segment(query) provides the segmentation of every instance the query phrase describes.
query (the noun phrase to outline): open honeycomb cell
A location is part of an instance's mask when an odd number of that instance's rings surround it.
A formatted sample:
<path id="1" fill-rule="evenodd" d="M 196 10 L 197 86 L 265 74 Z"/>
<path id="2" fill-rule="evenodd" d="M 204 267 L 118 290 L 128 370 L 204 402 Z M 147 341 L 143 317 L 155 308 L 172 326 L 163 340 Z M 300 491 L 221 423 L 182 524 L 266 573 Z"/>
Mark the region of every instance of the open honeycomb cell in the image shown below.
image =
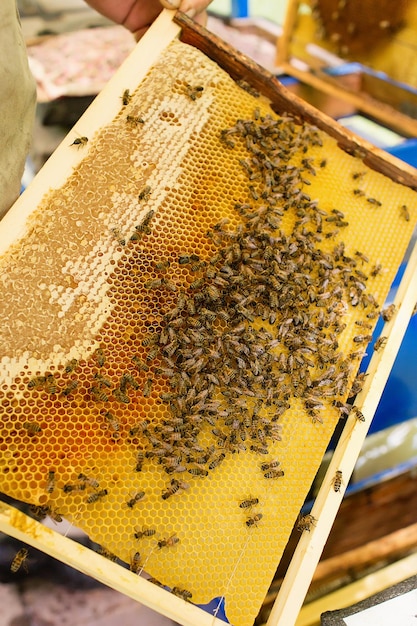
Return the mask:
<path id="1" fill-rule="evenodd" d="M 49 192 L 28 220 L 26 234 L 1 257 L 0 491 L 33 505 L 35 516 L 65 516 L 113 555 L 171 588 L 186 589 L 192 602 L 203 603 L 224 596 L 227 616 L 233 624 L 252 624 L 340 414 L 347 414 L 346 402 L 362 356 L 374 330 L 380 309 L 413 230 L 417 215 L 415 193 L 364 166 L 360 159 L 345 154 L 328 135 L 285 114 L 274 114 L 267 101 L 240 88 L 215 64 L 189 45 L 173 42 L 113 121 L 89 139 L 87 155 L 60 189 Z M 410 219 L 404 219 L 403 205 L 407 205 Z"/>

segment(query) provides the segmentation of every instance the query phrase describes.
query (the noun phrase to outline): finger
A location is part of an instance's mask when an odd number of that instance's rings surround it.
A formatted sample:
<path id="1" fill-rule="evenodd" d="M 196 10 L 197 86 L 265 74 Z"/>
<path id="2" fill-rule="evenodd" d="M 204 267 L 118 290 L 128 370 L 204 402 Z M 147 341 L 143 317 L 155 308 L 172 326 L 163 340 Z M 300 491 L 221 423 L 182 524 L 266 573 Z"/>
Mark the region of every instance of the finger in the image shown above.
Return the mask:
<path id="1" fill-rule="evenodd" d="M 181 0 L 159 0 L 161 5 L 165 8 L 168 9 L 174 10 L 179 8 L 181 3 Z"/>
<path id="2" fill-rule="evenodd" d="M 137 43 L 140 39 L 141 39 L 146 32 L 148 30 L 149 26 L 145 26 L 133 32 L 134 37 Z"/>
<path id="3" fill-rule="evenodd" d="M 206 11 L 203 11 L 196 15 L 196 17 L 194 18 L 197 23 L 205 27 L 207 24 L 208 16 Z"/>
<path id="4" fill-rule="evenodd" d="M 179 7 L 180 10 L 188 15 L 190 10 L 194 10 L 194 15 L 195 15 L 204 11 L 210 3 L 211 0 L 181 0 Z"/>

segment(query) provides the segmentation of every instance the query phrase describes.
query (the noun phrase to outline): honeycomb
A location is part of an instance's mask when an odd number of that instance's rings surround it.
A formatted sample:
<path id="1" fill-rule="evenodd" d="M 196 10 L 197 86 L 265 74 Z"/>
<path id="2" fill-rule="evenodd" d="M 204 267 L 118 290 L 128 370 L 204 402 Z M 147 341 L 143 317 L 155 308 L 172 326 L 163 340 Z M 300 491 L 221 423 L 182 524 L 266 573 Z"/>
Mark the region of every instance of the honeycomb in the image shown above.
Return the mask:
<path id="1" fill-rule="evenodd" d="M 383 87 L 373 94 L 380 100 L 392 104 L 393 88 L 391 81 L 408 84 L 402 88 L 411 88 L 416 86 L 415 50 L 414 45 L 417 20 L 417 11 L 415 2 L 379 2 L 377 12 L 373 1 L 360 3 L 356 0 L 339 0 L 309 0 L 298 13 L 291 38 L 290 49 L 290 56 L 305 61 L 312 67 L 316 67 L 318 59 L 311 43 L 351 61 L 356 62 L 384 75 Z M 361 85 L 362 90 L 367 91 L 369 83 L 365 80 Z M 404 96 L 400 99 L 408 102 L 409 96 Z M 398 107 L 401 111 L 406 112 L 406 108 Z"/>
<path id="2" fill-rule="evenodd" d="M 0 491 L 31 504 L 35 517 L 66 518 L 87 532 L 109 558 L 119 557 L 138 573 L 144 570 L 183 599 L 200 604 L 223 597 L 228 618 L 235 626 L 253 623 L 339 416 L 347 413 L 346 399 L 361 386 L 355 377 L 385 297 L 412 234 L 417 215 L 415 192 L 366 167 L 360 159 L 344 153 L 328 135 L 284 113 L 275 114 L 266 100 L 242 88 L 200 51 L 177 41 L 169 45 L 135 92 L 121 93 L 120 110 L 114 120 L 91 137 L 67 149 L 85 151 L 85 156 L 61 188 L 49 191 L 27 220 L 25 233 L 1 256 Z"/>
<path id="3" fill-rule="evenodd" d="M 326 0 L 313 0 L 312 5 L 313 13 L 316 20 L 319 32 L 339 53 L 344 55 L 367 54 L 369 49 L 369 44 L 371 40 L 373 49 L 390 40 L 396 32 L 403 28 L 408 8 L 406 0 L 401 0 L 394 4 L 388 0 L 384 0 L 378 3 L 378 13 L 375 12 L 375 4 L 373 0 L 366 2 Z"/>

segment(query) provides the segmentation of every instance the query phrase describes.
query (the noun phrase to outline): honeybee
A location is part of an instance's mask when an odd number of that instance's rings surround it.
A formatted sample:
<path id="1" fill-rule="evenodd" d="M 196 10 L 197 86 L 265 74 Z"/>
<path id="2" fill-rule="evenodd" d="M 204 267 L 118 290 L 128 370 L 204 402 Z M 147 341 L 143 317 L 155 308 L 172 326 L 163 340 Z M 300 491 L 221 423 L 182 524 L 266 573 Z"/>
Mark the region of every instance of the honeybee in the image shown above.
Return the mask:
<path id="1" fill-rule="evenodd" d="M 203 468 L 195 467 L 197 468 L 192 468 L 188 469 L 188 472 L 194 476 L 206 476 L 208 475 L 208 471 Z"/>
<path id="2" fill-rule="evenodd" d="M 145 492 L 143 491 L 139 491 L 141 492 L 138 492 L 126 503 L 129 508 L 133 508 L 136 504 L 137 503 L 142 500 L 145 496 Z"/>
<path id="3" fill-rule="evenodd" d="M 54 522 L 59 523 L 63 521 L 62 515 L 56 511 L 52 510 L 49 506 L 42 506 L 30 505 L 30 511 L 35 519 L 42 520 L 49 516 Z"/>
<path id="4" fill-rule="evenodd" d="M 258 98 L 260 97 L 260 93 L 250 84 L 246 81 L 242 79 L 240 79 L 235 81 L 238 86 L 253 96 L 253 97 Z"/>
<path id="5" fill-rule="evenodd" d="M 163 286 L 163 279 L 161 278 L 156 278 L 158 279 L 153 279 L 146 282 L 145 281 L 144 287 L 147 289 L 157 289 Z"/>
<path id="6" fill-rule="evenodd" d="M 368 375 L 365 373 L 359 373 L 356 377 L 349 392 L 348 398 L 352 398 L 361 392 L 363 388 L 363 385 L 365 378 Z"/>
<path id="7" fill-rule="evenodd" d="M 108 423 L 111 428 L 116 432 L 118 432 L 120 427 L 119 423 L 112 413 L 107 411 L 104 415 L 104 417 Z"/>
<path id="8" fill-rule="evenodd" d="M 410 214 L 407 206 L 406 205 L 402 205 L 401 208 L 401 214 L 403 218 L 407 221 L 410 221 Z"/>
<path id="9" fill-rule="evenodd" d="M 132 357 L 132 362 L 134 363 L 138 370 L 149 371 L 150 367 L 137 356 L 136 355 Z"/>
<path id="10" fill-rule="evenodd" d="M 273 469 L 276 469 L 280 464 L 281 463 L 277 460 L 272 460 L 274 461 L 266 462 L 261 464 L 260 467 L 263 472 Z"/>
<path id="11" fill-rule="evenodd" d="M 212 300 L 219 300 L 220 298 L 220 293 L 216 286 L 214 285 L 208 285 L 205 291 L 206 291 L 206 295 Z"/>
<path id="12" fill-rule="evenodd" d="M 369 343 L 372 339 L 372 335 L 358 335 L 354 337 L 353 340 L 356 343 Z"/>
<path id="13" fill-rule="evenodd" d="M 53 470 L 49 470 L 48 473 L 47 481 L 46 486 L 46 491 L 51 494 L 54 490 L 55 486 L 55 471 Z"/>
<path id="14" fill-rule="evenodd" d="M 98 381 L 101 386 L 103 385 L 109 388 L 113 387 L 112 386 L 112 384 L 110 380 L 98 372 L 97 371 L 94 375 L 95 379 Z"/>
<path id="15" fill-rule="evenodd" d="M 354 360 L 358 358 L 363 358 L 367 354 L 365 350 L 361 349 L 354 351 L 348 354 L 348 359 L 350 360 Z"/>
<path id="16" fill-rule="evenodd" d="M 342 484 L 342 471 L 338 470 L 337 470 L 333 479 L 332 478 L 332 482 L 333 488 L 335 492 L 339 492 L 341 488 Z"/>
<path id="17" fill-rule="evenodd" d="M 26 558 L 27 560 L 28 554 L 28 549 L 24 548 L 21 548 L 16 554 L 12 561 L 10 568 L 11 573 L 16 573 L 20 568 L 23 564 L 25 570 L 27 571 Z"/>
<path id="18" fill-rule="evenodd" d="M 155 262 L 155 268 L 160 271 L 165 273 L 170 266 L 170 261 L 168 260 L 160 260 Z"/>
<path id="19" fill-rule="evenodd" d="M 84 146 L 88 143 L 88 137 L 84 136 L 76 137 L 72 144 L 69 145 L 72 146 L 76 146 L 79 148 L 83 147 Z"/>
<path id="20" fill-rule="evenodd" d="M 137 232 L 133 232 L 129 240 L 132 241 L 139 241 L 141 239 L 141 235 Z M 139 227 L 134 227 L 137 229 L 139 229 Z M 144 230 L 143 232 L 145 232 Z M 150 233 L 150 230 L 149 231 Z"/>
<path id="21" fill-rule="evenodd" d="M 105 354 L 103 349 L 99 348 L 95 351 L 95 358 L 99 367 L 103 367 L 105 363 Z"/>
<path id="22" fill-rule="evenodd" d="M 191 592 L 185 589 L 182 589 L 178 587 L 174 586 L 172 589 L 172 593 L 178 597 L 179 597 L 185 601 L 190 601 L 192 594 Z"/>
<path id="23" fill-rule="evenodd" d="M 168 487 L 165 491 L 162 492 L 162 499 L 165 500 L 167 499 L 178 492 L 180 488 L 180 484 L 178 480 L 174 479 L 172 479 Z"/>
<path id="24" fill-rule="evenodd" d="M 220 453 L 212 459 L 208 466 L 210 470 L 212 470 L 216 468 L 224 459 L 226 455 L 224 454 L 226 453 Z"/>
<path id="25" fill-rule="evenodd" d="M 363 253 L 357 250 L 355 253 L 355 256 L 364 263 L 368 263 L 370 258 Z"/>
<path id="26" fill-rule="evenodd" d="M 245 523 L 247 527 L 252 528 L 250 527 L 255 527 L 257 526 L 259 521 L 263 518 L 263 515 L 261 513 L 257 513 L 247 519 Z"/>
<path id="27" fill-rule="evenodd" d="M 240 502 L 239 507 L 242 508 L 246 509 L 251 508 L 257 504 L 259 503 L 259 498 L 255 497 L 250 497 Z"/>
<path id="28" fill-rule="evenodd" d="M 174 534 L 169 537 L 157 541 L 158 548 L 162 549 L 164 547 L 172 547 L 180 542 L 180 539 L 175 535 L 177 534 Z"/>
<path id="29" fill-rule="evenodd" d="M 33 436 L 41 432 L 41 427 L 37 422 L 33 422 L 25 421 L 22 426 L 27 432 L 28 436 Z"/>
<path id="30" fill-rule="evenodd" d="M 129 570 L 136 574 L 137 574 L 142 567 L 141 564 L 141 556 L 139 552 L 135 552 L 135 553 L 131 559 Z"/>
<path id="31" fill-rule="evenodd" d="M 316 174 L 316 172 L 312 165 L 312 163 L 313 159 L 307 158 L 303 158 L 302 160 L 302 164 L 306 170 L 310 172 L 311 174 L 315 176 Z"/>
<path id="32" fill-rule="evenodd" d="M 118 388 L 113 391 L 113 396 L 120 402 L 127 404 L 130 402 L 129 396 L 120 389 L 119 390 Z"/>
<path id="33" fill-rule="evenodd" d="M 108 397 L 106 393 L 98 386 L 93 386 L 90 388 L 90 392 L 93 397 L 95 401 L 106 402 L 108 401 Z"/>
<path id="34" fill-rule="evenodd" d="M 196 100 L 198 95 L 204 90 L 204 87 L 200 85 L 193 87 L 189 84 L 187 84 L 186 87 L 186 94 L 190 99 L 194 101 Z"/>
<path id="35" fill-rule="evenodd" d="M 128 386 L 129 386 L 136 390 L 139 388 L 139 384 L 136 380 L 129 372 L 123 374 L 120 380 L 120 391 L 125 392 Z"/>
<path id="36" fill-rule="evenodd" d="M 153 382 L 154 381 L 150 378 L 148 378 L 143 388 L 143 396 L 145 397 L 149 397 L 151 394 Z"/>
<path id="37" fill-rule="evenodd" d="M 157 356 L 159 352 L 159 347 L 157 346 L 153 346 L 148 352 L 146 356 L 146 360 L 149 361 L 153 360 Z M 168 352 L 168 347 L 167 345 L 166 351 Z M 176 349 L 176 342 L 174 342 L 175 347 Z"/>
<path id="38" fill-rule="evenodd" d="M 396 307 L 395 304 L 389 304 L 383 311 L 382 309 L 381 315 L 384 321 L 387 322 L 391 320 L 394 315 L 396 311 Z"/>
<path id="39" fill-rule="evenodd" d="M 36 388 L 43 386 L 46 382 L 46 376 L 36 376 L 29 381 L 27 385 L 29 389 Z"/>
<path id="40" fill-rule="evenodd" d="M 370 272 L 371 277 L 375 277 L 381 273 L 383 268 L 382 269 L 382 265 L 380 263 L 376 263 Z"/>
<path id="41" fill-rule="evenodd" d="M 78 387 L 78 383 L 76 380 L 72 380 L 62 391 L 62 393 L 64 396 L 68 396 Z"/>
<path id="42" fill-rule="evenodd" d="M 98 554 L 104 557 L 113 562 L 116 562 L 118 557 L 114 554 L 105 548 L 101 546 L 97 548 L 97 554 Z"/>
<path id="43" fill-rule="evenodd" d="M 76 484 L 72 484 L 68 483 L 63 486 L 63 489 L 64 493 L 70 493 L 74 492 L 83 491 L 86 489 L 87 484 L 86 483 Z"/>
<path id="44" fill-rule="evenodd" d="M 366 199 L 368 203 L 369 203 L 373 205 L 378 207 L 382 206 L 382 203 L 378 200 L 376 199 L 371 197 L 367 197 Z"/>
<path id="45" fill-rule="evenodd" d="M 361 320 L 357 320 L 356 322 L 355 320 L 355 324 L 361 327 L 369 330 L 372 329 L 372 324 L 369 323 L 365 321 Z"/>
<path id="46" fill-rule="evenodd" d="M 314 516 L 310 514 L 307 514 L 303 516 L 300 515 L 300 516 L 297 523 L 297 529 L 301 532 L 306 531 L 310 532 L 312 527 L 316 525 L 317 520 Z"/>
<path id="47" fill-rule="evenodd" d="M 135 471 L 138 472 L 142 471 L 143 465 L 145 458 L 145 454 L 143 451 L 139 451 L 137 454 L 136 459 Z"/>
<path id="48" fill-rule="evenodd" d="M 56 394 L 57 392 L 57 387 L 55 377 L 51 374 L 50 374 L 46 376 L 46 390 L 51 394 Z"/>
<path id="49" fill-rule="evenodd" d="M 280 469 L 272 469 L 264 473 L 264 477 L 268 479 L 273 479 L 281 477 L 285 476 L 284 475 L 284 471 Z"/>
<path id="50" fill-rule="evenodd" d="M 124 246 L 126 245 L 126 240 L 121 231 L 119 228 L 113 227 L 115 228 L 111 228 L 111 231 L 114 237 L 118 241 L 119 245 Z"/>
<path id="51" fill-rule="evenodd" d="M 152 191 L 150 186 L 148 185 L 141 190 L 141 191 L 138 196 L 138 199 L 141 201 L 148 201 L 150 197 L 151 191 Z"/>
<path id="52" fill-rule="evenodd" d="M 143 421 L 134 425 L 129 431 L 129 436 L 134 437 L 141 433 L 144 433 L 147 429 L 149 425 L 149 423 L 147 420 L 143 420 Z"/>
<path id="53" fill-rule="evenodd" d="M 149 537 L 152 536 L 156 534 L 156 530 L 152 528 L 148 528 L 144 527 L 140 530 L 136 525 L 134 528 L 135 530 L 134 537 L 139 540 L 145 537 Z"/>
<path id="54" fill-rule="evenodd" d="M 149 225 L 155 213 L 155 211 L 151 209 L 145 216 L 142 221 L 138 226 L 135 226 L 135 229 L 140 232 L 144 232 L 144 233 L 148 234 L 151 232 L 149 228 Z"/>
<path id="55" fill-rule="evenodd" d="M 268 455 L 268 448 L 264 446 L 261 446 L 253 444 L 250 446 L 250 450 L 257 453 L 266 455 L 267 453 Z"/>
<path id="56" fill-rule="evenodd" d="M 131 125 L 131 126 L 136 127 L 140 124 L 144 124 L 144 120 L 139 116 L 127 115 L 126 118 L 126 122 Z"/>
<path id="57" fill-rule="evenodd" d="M 87 496 L 86 501 L 87 503 L 91 504 L 97 502 L 108 494 L 108 490 L 107 489 L 103 489 L 99 491 L 91 494 Z"/>
<path id="58" fill-rule="evenodd" d="M 50 510 L 48 506 L 44 506 L 30 505 L 29 509 L 34 518 L 40 521 L 44 519 L 48 516 Z"/>
<path id="59" fill-rule="evenodd" d="M 67 364 L 65 368 L 65 372 L 68 373 L 70 373 L 74 371 L 78 366 L 78 360 L 74 358 L 67 363 Z"/>
<path id="60" fill-rule="evenodd" d="M 358 420 L 358 421 L 365 422 L 365 418 L 363 414 L 359 409 L 359 408 L 354 405 L 355 406 L 352 406 L 351 410 Z"/>
<path id="61" fill-rule="evenodd" d="M 174 281 L 171 280 L 167 278 L 166 277 L 163 281 L 163 285 L 170 291 L 172 292 L 176 292 L 177 290 L 177 286 Z"/>
<path id="62" fill-rule="evenodd" d="M 99 487 L 99 483 L 96 479 L 89 477 L 83 473 L 79 473 L 78 478 L 78 480 L 93 488 L 97 488 Z"/>
<path id="63" fill-rule="evenodd" d="M 179 481 L 176 479 L 171 479 L 171 480 L 166 490 L 162 494 L 162 499 L 165 500 L 167 499 L 181 490 L 181 491 L 185 490 L 189 488 L 189 484 L 185 482 Z M 179 466 L 175 466 L 174 471 L 179 471 Z"/>
<path id="64" fill-rule="evenodd" d="M 202 278 L 198 278 L 190 283 L 190 289 L 196 290 L 201 288 L 204 284 L 204 279 Z"/>
<path id="65" fill-rule="evenodd" d="M 132 97 L 129 89 L 125 89 L 121 97 L 123 105 L 123 106 L 127 106 L 130 102 Z"/>
<path id="66" fill-rule="evenodd" d="M 235 146 L 235 142 L 234 142 L 228 137 L 229 129 L 222 129 L 220 133 L 220 141 L 225 145 L 230 148 L 234 148 Z"/>
<path id="67" fill-rule="evenodd" d="M 377 351 L 381 349 L 385 344 L 387 341 L 387 337 L 383 336 L 381 336 L 375 341 L 374 346 L 374 350 Z"/>

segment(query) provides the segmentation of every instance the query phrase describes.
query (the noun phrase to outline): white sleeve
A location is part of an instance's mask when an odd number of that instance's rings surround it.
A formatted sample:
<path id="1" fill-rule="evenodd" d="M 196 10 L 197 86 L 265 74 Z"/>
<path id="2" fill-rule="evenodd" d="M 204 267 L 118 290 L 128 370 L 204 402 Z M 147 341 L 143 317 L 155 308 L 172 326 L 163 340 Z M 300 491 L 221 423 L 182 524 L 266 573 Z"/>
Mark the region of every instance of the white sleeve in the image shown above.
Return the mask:
<path id="1" fill-rule="evenodd" d="M 0 0 L 0 7 L 0 219 L 4 215 L 18 196 L 20 189 L 20 183 L 23 172 L 25 161 L 32 137 L 36 97 L 35 82 L 29 70 L 25 45 L 22 34 L 19 16 L 17 11 L 16 0 Z"/>

